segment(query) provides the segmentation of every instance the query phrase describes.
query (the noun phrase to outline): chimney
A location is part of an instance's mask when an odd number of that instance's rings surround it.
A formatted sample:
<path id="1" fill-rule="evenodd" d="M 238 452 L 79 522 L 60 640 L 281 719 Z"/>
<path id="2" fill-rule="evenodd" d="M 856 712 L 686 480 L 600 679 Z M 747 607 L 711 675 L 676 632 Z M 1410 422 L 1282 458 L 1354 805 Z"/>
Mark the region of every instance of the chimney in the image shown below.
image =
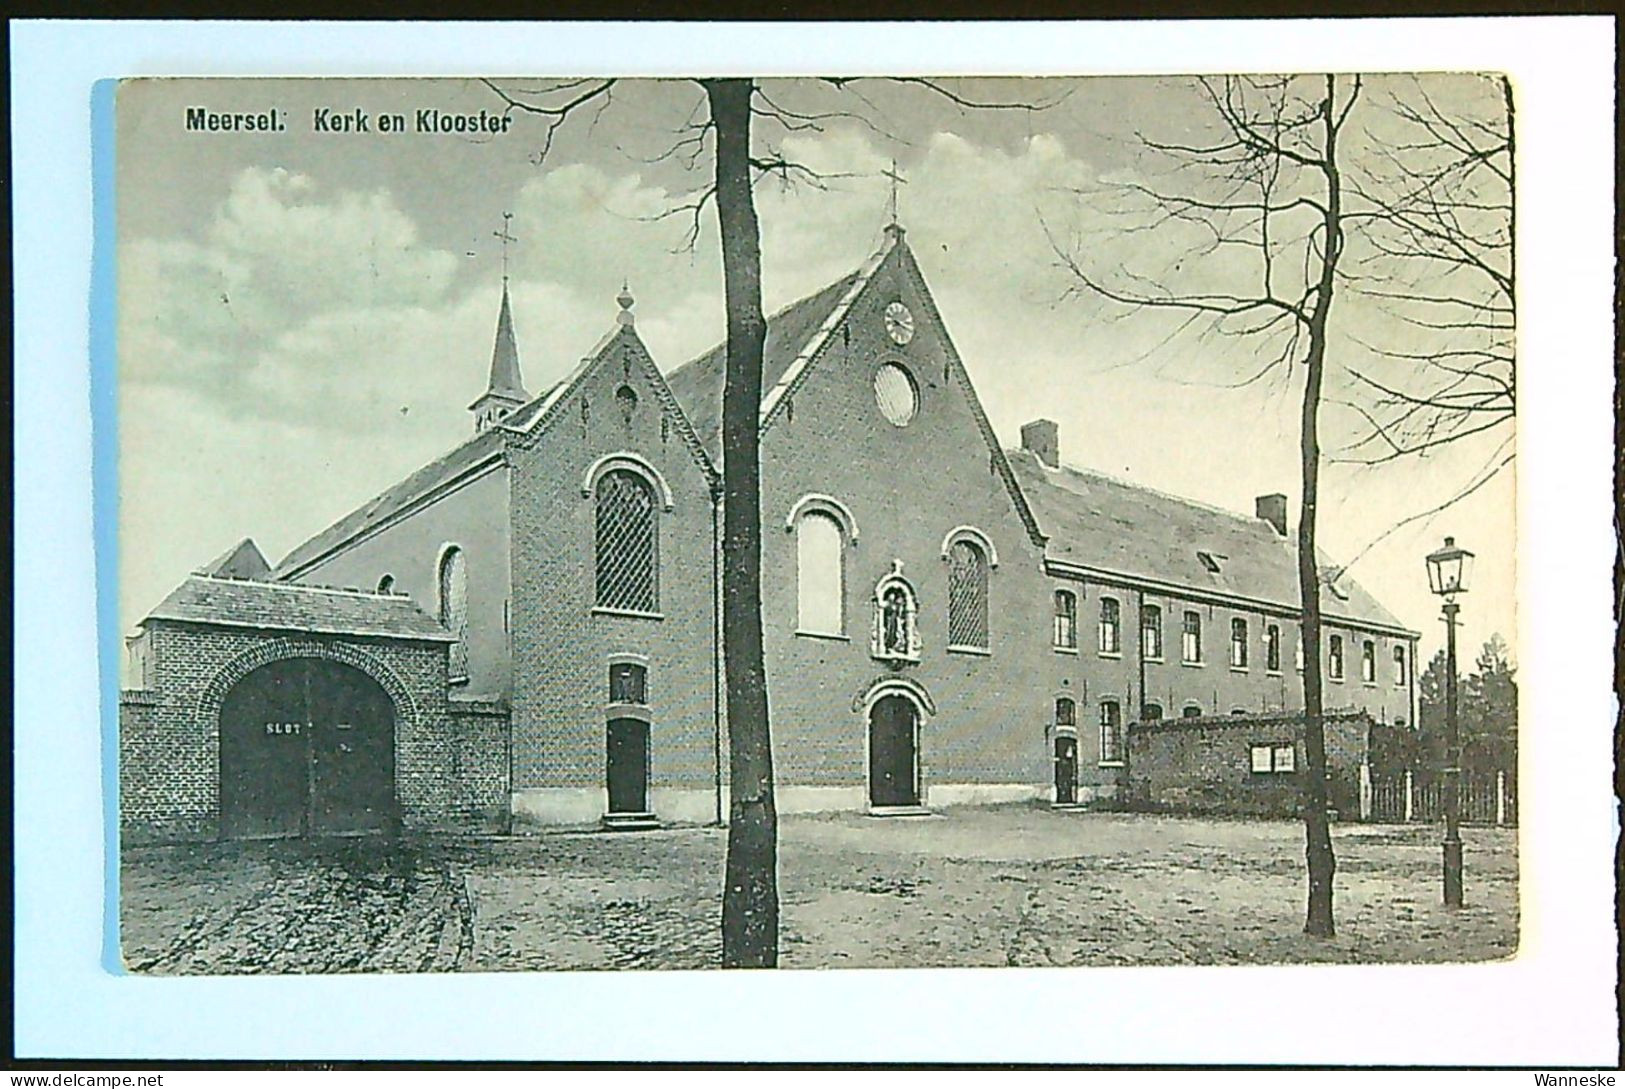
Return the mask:
<path id="1" fill-rule="evenodd" d="M 1277 493 L 1257 497 L 1255 501 L 1256 516 L 1269 522 L 1280 536 L 1287 536 L 1287 500 L 1285 495 Z"/>
<path id="2" fill-rule="evenodd" d="M 1020 432 L 1022 449 L 1031 452 L 1045 465 L 1052 468 L 1059 467 L 1059 450 L 1058 427 L 1055 422 L 1045 419 L 1038 419 L 1023 425 Z"/>

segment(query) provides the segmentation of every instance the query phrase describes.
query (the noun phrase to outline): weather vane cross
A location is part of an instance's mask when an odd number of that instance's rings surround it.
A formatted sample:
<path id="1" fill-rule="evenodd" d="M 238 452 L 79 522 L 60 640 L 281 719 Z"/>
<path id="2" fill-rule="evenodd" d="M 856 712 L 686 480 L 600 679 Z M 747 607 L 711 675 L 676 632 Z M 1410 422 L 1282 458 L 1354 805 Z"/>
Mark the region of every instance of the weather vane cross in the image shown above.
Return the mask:
<path id="1" fill-rule="evenodd" d="M 501 240 L 502 278 L 505 284 L 509 277 L 509 256 L 508 251 L 509 243 L 518 241 L 517 237 L 511 235 L 509 229 L 514 213 L 504 211 L 502 215 L 503 219 L 502 227 L 499 231 L 493 232 L 493 236 Z"/>
<path id="2" fill-rule="evenodd" d="M 898 225 L 899 214 L 898 209 L 899 184 L 907 184 L 907 179 L 903 177 L 899 171 L 897 161 L 894 155 L 891 162 L 891 169 L 882 171 L 883 176 L 890 180 L 890 188 L 888 208 L 890 225 L 894 227 Z"/>

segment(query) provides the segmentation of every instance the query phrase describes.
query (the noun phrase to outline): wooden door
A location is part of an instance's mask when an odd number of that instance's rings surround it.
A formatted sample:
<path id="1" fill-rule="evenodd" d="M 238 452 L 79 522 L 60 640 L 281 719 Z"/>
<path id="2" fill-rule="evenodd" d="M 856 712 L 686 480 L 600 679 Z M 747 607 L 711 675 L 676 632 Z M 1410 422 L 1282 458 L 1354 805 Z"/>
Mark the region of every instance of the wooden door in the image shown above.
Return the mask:
<path id="1" fill-rule="evenodd" d="M 606 770 L 610 813 L 647 813 L 648 804 L 649 723 L 637 719 L 619 718 L 608 722 Z"/>
<path id="2" fill-rule="evenodd" d="M 1056 737 L 1054 760 L 1055 790 L 1055 799 L 1058 804 L 1074 804 L 1077 799 L 1077 739 L 1073 736 L 1063 736 Z"/>
<path id="3" fill-rule="evenodd" d="M 916 751 L 918 715 L 915 705 L 903 696 L 886 696 L 877 701 L 870 710 L 869 739 L 869 775 L 871 804 L 878 806 L 911 806 L 919 804 Z"/>

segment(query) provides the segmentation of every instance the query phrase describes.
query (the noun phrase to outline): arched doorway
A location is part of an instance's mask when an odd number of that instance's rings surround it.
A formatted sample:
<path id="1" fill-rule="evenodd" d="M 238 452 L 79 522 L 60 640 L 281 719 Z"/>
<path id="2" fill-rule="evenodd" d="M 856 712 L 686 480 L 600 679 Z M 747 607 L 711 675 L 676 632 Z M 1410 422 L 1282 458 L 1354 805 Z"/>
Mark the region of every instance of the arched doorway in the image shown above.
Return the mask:
<path id="1" fill-rule="evenodd" d="M 874 701 L 869 710 L 869 796 L 871 805 L 878 807 L 916 806 L 920 804 L 918 753 L 920 710 L 914 701 L 900 694 L 887 694 Z"/>
<path id="2" fill-rule="evenodd" d="M 394 829 L 397 818 L 394 767 L 395 705 L 376 680 L 355 667 L 326 658 L 288 658 L 260 666 L 242 677 L 222 699 L 219 712 L 221 837 L 250 838 L 383 832 Z"/>

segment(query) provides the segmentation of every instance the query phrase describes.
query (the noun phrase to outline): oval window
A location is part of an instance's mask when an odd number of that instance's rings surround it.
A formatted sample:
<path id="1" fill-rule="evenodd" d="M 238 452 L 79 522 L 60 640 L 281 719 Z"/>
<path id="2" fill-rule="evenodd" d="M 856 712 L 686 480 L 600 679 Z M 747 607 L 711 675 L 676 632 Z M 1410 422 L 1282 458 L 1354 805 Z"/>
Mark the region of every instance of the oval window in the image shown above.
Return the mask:
<path id="1" fill-rule="evenodd" d="M 916 414 L 918 407 L 918 391 L 912 376 L 902 367 L 893 363 L 886 363 L 877 370 L 874 381 L 876 401 L 882 413 L 889 422 L 898 427 L 907 426 Z"/>

